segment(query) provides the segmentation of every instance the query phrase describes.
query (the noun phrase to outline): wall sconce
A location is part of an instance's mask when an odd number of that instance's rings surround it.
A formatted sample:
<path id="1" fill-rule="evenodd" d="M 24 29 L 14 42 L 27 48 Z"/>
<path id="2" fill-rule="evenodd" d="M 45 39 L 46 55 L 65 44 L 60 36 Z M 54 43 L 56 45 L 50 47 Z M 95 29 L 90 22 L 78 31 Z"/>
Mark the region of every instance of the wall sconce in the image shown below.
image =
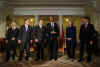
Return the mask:
<path id="1" fill-rule="evenodd" d="M 64 20 L 67 22 L 69 22 L 69 19 L 67 18 Z"/>
<path id="2" fill-rule="evenodd" d="M 30 21 L 33 22 L 35 20 L 32 18 L 30 18 Z"/>

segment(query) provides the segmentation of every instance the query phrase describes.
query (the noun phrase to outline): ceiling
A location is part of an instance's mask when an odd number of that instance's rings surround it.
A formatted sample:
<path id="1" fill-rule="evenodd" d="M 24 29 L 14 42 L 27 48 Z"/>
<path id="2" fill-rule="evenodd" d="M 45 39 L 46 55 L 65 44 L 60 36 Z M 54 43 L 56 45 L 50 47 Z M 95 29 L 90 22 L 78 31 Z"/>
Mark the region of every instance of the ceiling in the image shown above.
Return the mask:
<path id="1" fill-rule="evenodd" d="M 11 7 L 29 7 L 33 6 L 31 7 L 36 6 L 66 6 L 64 7 L 69 6 L 77 6 L 81 7 L 85 6 L 91 2 L 92 1 L 97 1 L 95 0 L 0 0 L 1 1 L 6 1 L 6 5 L 10 6 Z"/>
<path id="2" fill-rule="evenodd" d="M 85 5 L 90 1 L 92 0 L 5 0 L 8 1 L 8 5 L 12 7 L 13 5 L 13 7 L 17 7 L 26 6 L 24 7 L 29 6 L 84 6 Z"/>

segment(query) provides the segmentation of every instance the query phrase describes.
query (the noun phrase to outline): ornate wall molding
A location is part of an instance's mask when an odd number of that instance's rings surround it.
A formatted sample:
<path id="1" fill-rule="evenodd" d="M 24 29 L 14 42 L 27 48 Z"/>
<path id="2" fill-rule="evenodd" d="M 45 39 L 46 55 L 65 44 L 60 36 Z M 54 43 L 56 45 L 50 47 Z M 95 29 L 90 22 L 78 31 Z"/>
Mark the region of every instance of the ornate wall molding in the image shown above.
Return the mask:
<path id="1" fill-rule="evenodd" d="M 2 0 L 0 0 L 0 8 L 3 8 L 7 6 L 8 5 L 8 1 Z"/>
<path id="2" fill-rule="evenodd" d="M 76 7 L 34 7 L 32 8 L 14 8 L 14 14 L 17 15 L 82 15 L 83 17 L 84 13 L 84 8 Z"/>

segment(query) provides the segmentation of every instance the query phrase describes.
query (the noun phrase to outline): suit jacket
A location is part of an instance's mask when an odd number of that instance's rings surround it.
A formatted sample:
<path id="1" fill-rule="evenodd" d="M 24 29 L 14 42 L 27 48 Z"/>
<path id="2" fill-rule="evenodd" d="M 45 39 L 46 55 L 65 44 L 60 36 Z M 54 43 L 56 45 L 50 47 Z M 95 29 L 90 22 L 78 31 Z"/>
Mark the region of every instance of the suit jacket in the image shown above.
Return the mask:
<path id="1" fill-rule="evenodd" d="M 93 40 L 94 30 L 94 26 L 92 24 L 88 24 L 87 28 L 85 30 L 85 24 L 83 24 L 80 29 L 80 41 L 83 41 L 88 42 L 92 40 Z"/>
<path id="2" fill-rule="evenodd" d="M 30 26 L 28 26 L 28 30 L 26 31 L 25 25 L 24 25 L 20 28 L 19 35 L 18 39 L 22 41 L 23 42 L 29 42 L 32 38 L 31 30 L 32 32 L 32 30 Z"/>
<path id="3" fill-rule="evenodd" d="M 8 40 L 12 40 L 10 39 L 14 37 L 15 39 L 16 40 L 17 40 L 19 32 L 19 29 L 17 27 L 14 31 L 12 28 L 9 28 L 6 34 L 6 39 Z"/>
<path id="4" fill-rule="evenodd" d="M 66 28 L 66 38 L 72 38 L 71 43 L 72 41 L 72 45 L 75 45 L 76 41 L 76 28 L 77 27 L 74 26 Z M 70 42 L 68 39 L 67 42 Z"/>
<path id="5" fill-rule="evenodd" d="M 50 22 L 49 24 L 48 22 L 47 27 L 48 38 L 53 38 L 53 39 L 58 37 L 59 35 L 59 28 L 57 24 L 55 22 L 54 25 L 53 29 Z M 53 30 L 58 33 L 55 34 L 51 34 L 51 33 Z"/>
<path id="6" fill-rule="evenodd" d="M 34 35 L 34 39 L 39 39 L 37 40 L 41 43 L 42 41 L 43 43 L 46 38 L 46 27 L 42 26 L 42 27 L 41 29 L 39 25 L 34 28 L 34 33 L 33 31 Z"/>

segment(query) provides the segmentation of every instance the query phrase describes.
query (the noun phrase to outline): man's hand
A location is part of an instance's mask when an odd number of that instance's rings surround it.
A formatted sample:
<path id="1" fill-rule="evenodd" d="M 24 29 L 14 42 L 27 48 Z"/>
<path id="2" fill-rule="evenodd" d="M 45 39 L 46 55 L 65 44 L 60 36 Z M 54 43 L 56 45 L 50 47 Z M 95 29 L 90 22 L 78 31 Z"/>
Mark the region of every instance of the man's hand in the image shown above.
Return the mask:
<path id="1" fill-rule="evenodd" d="M 12 38 L 11 39 L 11 40 L 15 40 L 17 38 L 14 37 Z"/>
<path id="2" fill-rule="evenodd" d="M 18 40 L 18 43 L 21 44 L 21 40 Z"/>
<path id="3" fill-rule="evenodd" d="M 67 40 L 72 40 L 72 38 L 67 38 Z"/>
<path id="4" fill-rule="evenodd" d="M 91 45 L 93 45 L 93 41 L 91 39 L 90 44 Z"/>
<path id="5" fill-rule="evenodd" d="M 8 41 L 8 40 L 5 41 L 7 45 Z"/>
<path id="6" fill-rule="evenodd" d="M 80 40 L 77 40 L 77 43 L 80 44 Z"/>
<path id="7" fill-rule="evenodd" d="M 36 44 L 38 41 L 38 39 L 35 39 Z"/>
<path id="8" fill-rule="evenodd" d="M 52 31 L 51 34 L 56 34 L 57 32 Z"/>
<path id="9" fill-rule="evenodd" d="M 33 42 L 33 40 L 30 40 L 31 45 Z"/>

